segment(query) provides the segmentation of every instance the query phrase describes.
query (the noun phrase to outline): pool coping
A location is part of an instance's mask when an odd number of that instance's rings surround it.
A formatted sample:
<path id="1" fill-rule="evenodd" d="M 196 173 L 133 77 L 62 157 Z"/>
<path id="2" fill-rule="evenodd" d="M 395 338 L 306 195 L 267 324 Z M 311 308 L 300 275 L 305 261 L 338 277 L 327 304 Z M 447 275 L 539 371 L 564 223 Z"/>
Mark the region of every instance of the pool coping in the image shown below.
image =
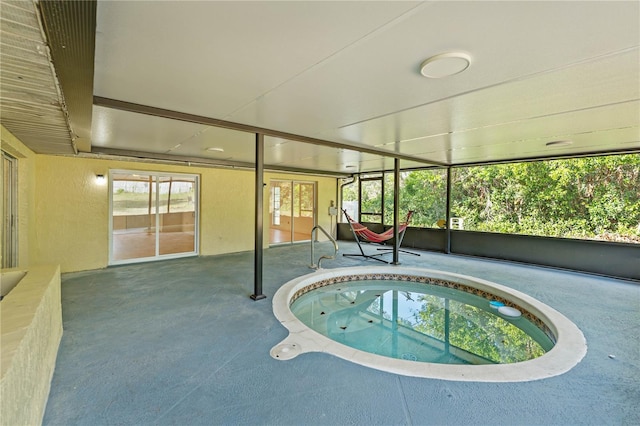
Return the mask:
<path id="1" fill-rule="evenodd" d="M 364 366 L 396 374 L 415 377 L 460 381 L 497 382 L 517 382 L 537 380 L 556 376 L 567 372 L 583 359 L 587 351 L 587 345 L 584 336 L 577 326 L 562 314 L 547 305 L 524 293 L 502 285 L 471 276 L 423 268 L 371 266 L 321 270 L 293 279 L 282 286 L 275 294 L 272 302 L 274 315 L 289 332 L 288 336 L 269 351 L 272 357 L 279 360 L 289 360 L 301 354 L 311 352 L 324 352 Z M 552 349 L 542 356 L 535 359 L 511 364 L 489 365 L 455 365 L 418 362 L 391 358 L 361 351 L 336 342 L 309 328 L 293 315 L 289 306 L 293 296 L 302 289 L 317 282 L 342 277 L 346 275 L 375 275 L 378 274 L 408 275 L 450 281 L 479 289 L 495 295 L 513 303 L 535 316 L 547 325 L 556 338 L 556 343 Z"/>

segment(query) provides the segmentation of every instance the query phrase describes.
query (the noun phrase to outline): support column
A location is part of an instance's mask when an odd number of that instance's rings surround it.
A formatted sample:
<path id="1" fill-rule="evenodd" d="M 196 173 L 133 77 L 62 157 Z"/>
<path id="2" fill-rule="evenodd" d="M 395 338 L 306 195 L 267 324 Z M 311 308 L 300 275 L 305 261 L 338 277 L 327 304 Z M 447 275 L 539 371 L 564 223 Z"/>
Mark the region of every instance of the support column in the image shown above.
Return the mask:
<path id="1" fill-rule="evenodd" d="M 267 298 L 262 292 L 263 264 L 263 213 L 264 205 L 263 201 L 264 187 L 264 135 L 256 132 L 255 167 L 255 238 L 254 261 L 254 293 L 250 297 L 254 300 L 259 300 Z"/>
<path id="2" fill-rule="evenodd" d="M 400 160 L 397 158 L 394 159 L 394 192 L 393 211 L 394 241 L 393 252 L 393 256 L 392 265 L 399 265 L 399 251 L 400 247 L 399 234 L 399 196 L 400 186 L 399 175 L 400 177 L 399 168 L 399 164 Z"/>

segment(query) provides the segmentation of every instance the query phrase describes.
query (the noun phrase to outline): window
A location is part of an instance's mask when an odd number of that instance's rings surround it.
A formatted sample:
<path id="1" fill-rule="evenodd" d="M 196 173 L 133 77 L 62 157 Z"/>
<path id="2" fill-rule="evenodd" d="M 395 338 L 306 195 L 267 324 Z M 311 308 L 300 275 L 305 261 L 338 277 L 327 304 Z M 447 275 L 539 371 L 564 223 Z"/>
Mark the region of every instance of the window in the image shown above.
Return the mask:
<path id="1" fill-rule="evenodd" d="M 359 222 L 378 223 L 383 223 L 384 209 L 383 210 L 384 203 L 384 183 L 383 174 L 378 175 L 365 175 L 360 177 L 360 217 Z"/>
<path id="2" fill-rule="evenodd" d="M 346 210 L 347 214 L 354 220 L 358 220 L 359 216 L 359 207 L 358 182 L 357 177 L 350 182 L 345 180 L 341 184 L 341 191 L 340 195 L 341 199 L 340 205 L 342 209 Z M 346 222 L 346 219 L 341 211 L 338 216 L 340 222 Z"/>
<path id="3" fill-rule="evenodd" d="M 408 210 L 414 210 L 414 214 L 411 221 L 411 227 L 438 227 L 438 222 L 445 219 L 446 201 L 446 169 L 426 169 L 400 172 L 400 186 L 399 203 L 400 219 L 404 218 Z M 343 187 L 342 194 L 342 206 L 352 218 L 357 219 L 360 210 L 363 222 L 380 223 L 383 218 L 385 225 L 393 225 L 393 207 L 394 197 L 393 173 L 388 172 L 383 175 L 363 176 L 360 184 L 356 181 Z M 360 190 L 360 198 L 357 190 L 358 186 Z"/>

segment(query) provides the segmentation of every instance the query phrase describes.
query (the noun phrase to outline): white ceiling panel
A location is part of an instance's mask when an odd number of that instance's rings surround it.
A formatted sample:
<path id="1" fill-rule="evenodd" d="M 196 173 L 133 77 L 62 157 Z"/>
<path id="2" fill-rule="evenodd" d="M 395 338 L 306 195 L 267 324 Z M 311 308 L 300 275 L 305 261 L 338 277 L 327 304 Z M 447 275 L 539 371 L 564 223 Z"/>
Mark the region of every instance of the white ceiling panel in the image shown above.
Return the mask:
<path id="1" fill-rule="evenodd" d="M 405 158 L 449 164 L 504 160 L 574 153 L 616 151 L 635 146 L 634 132 L 640 115 L 640 2 L 631 2 L 545 2 L 170 2 L 148 3 L 133 2 L 99 2 L 98 12 L 95 91 L 98 96 L 346 144 L 344 150 L 267 137 L 264 162 L 281 167 L 347 172 L 392 168 L 392 158 L 356 152 L 358 146 Z M 144 143 L 143 128 L 123 121 L 120 131 L 134 134 L 117 140 L 139 141 L 134 149 L 188 157 L 253 162 L 253 134 L 191 125 L 145 132 L 147 137 L 160 136 Z M 466 51 L 473 60 L 467 71 L 444 79 L 427 79 L 419 74 L 419 64 L 428 56 L 452 50 Z M 549 149 L 544 143 L 556 139 L 573 139 L 571 147 Z M 115 145 L 123 142 L 103 142 L 94 134 L 95 145 Z"/>
<path id="2" fill-rule="evenodd" d="M 93 109 L 92 132 L 92 145 L 96 147 L 142 151 L 157 153 L 166 153 L 182 142 L 189 139 L 195 134 L 204 130 L 207 126 L 175 120 L 96 106 Z"/>
<path id="3" fill-rule="evenodd" d="M 613 105 L 640 99 L 640 50 L 636 48 L 551 73 L 545 73 L 496 86 L 458 95 L 421 106 L 349 126 L 344 126 L 339 130 L 341 139 L 348 142 L 363 140 L 370 145 L 377 146 L 393 142 L 387 135 L 393 135 L 396 141 L 407 140 L 425 136 L 458 131 L 464 131 L 485 126 L 521 121 L 589 108 Z"/>
<path id="4" fill-rule="evenodd" d="M 359 40 L 368 34 L 415 7 L 418 2 L 197 2 L 189 1 L 145 2 L 118 2 L 100 1 L 98 7 L 95 89 L 96 95 L 223 119 L 236 110 L 271 91 Z"/>
<path id="5" fill-rule="evenodd" d="M 380 158 L 369 159 L 361 162 L 359 166 L 360 167 L 359 172 L 373 172 L 377 171 L 384 170 L 390 171 L 394 169 L 394 159 L 387 157 L 378 157 Z M 407 161 L 402 160 L 404 161 L 400 161 L 400 168 L 415 168 L 424 167 L 423 163 Z"/>
<path id="6" fill-rule="evenodd" d="M 254 162 L 256 130 L 265 134 L 265 165 L 284 169 L 352 173 L 393 169 L 393 155 L 402 159 L 401 167 L 417 167 L 431 164 L 452 165 L 569 155 L 640 150 L 640 1 L 523 1 L 519 2 L 451 1 L 406 2 L 394 1 L 301 1 L 98 1 L 95 34 L 95 58 L 83 69 L 94 69 L 91 145 L 94 152 L 128 151 L 151 158 L 243 165 Z M 21 101 L 13 110 L 16 129 L 27 131 L 37 124 L 52 130 L 62 122 L 48 117 L 53 108 L 49 65 L 37 38 L 28 37 L 6 44 L 4 35 L 22 31 L 20 1 L 3 2 L 2 112 L 4 125 L 9 98 Z M 420 63 L 430 56 L 451 51 L 463 51 L 472 57 L 469 69 L 442 79 L 428 79 L 419 74 Z M 52 153 L 64 139 L 57 130 L 47 134 L 42 127 L 31 145 L 38 152 Z M 572 139 L 570 146 L 548 148 L 545 143 L 556 139 Z M 38 59 L 29 81 L 19 78 Z M 35 34 L 33 10 L 30 6 L 28 30 Z M 53 142 L 47 148 L 42 134 Z"/>
<path id="7" fill-rule="evenodd" d="M 200 130 L 181 142 L 179 146 L 174 147 L 169 153 L 177 155 L 200 157 L 215 159 L 221 159 L 245 162 L 254 162 L 255 156 L 255 136 L 254 134 L 218 127 L 207 126 Z"/>
<path id="8" fill-rule="evenodd" d="M 98 106 L 94 106 L 93 119 L 93 144 L 96 149 L 105 148 L 143 152 L 169 154 L 186 157 L 200 157 L 208 159 L 229 160 L 253 163 L 255 156 L 255 134 L 216 127 L 136 113 Z"/>
<path id="9" fill-rule="evenodd" d="M 378 148 L 440 161 L 444 158 L 431 156 L 438 149 L 451 149 L 451 145 L 434 143 L 438 140 L 468 146 L 526 139 L 535 135 L 539 138 L 551 138 L 583 132 L 604 130 L 637 125 L 640 115 L 640 88 L 638 82 L 640 71 L 640 55 L 637 48 L 598 60 L 498 86 L 469 93 L 340 129 L 342 140 L 353 141 L 363 140 Z M 505 152 L 502 158 L 524 157 L 526 153 Z M 604 149 L 615 149 L 615 142 L 611 141 Z M 455 163 L 462 160 L 454 156 L 450 159 Z M 535 155 L 544 156 L 544 148 Z"/>
<path id="10" fill-rule="evenodd" d="M 387 144 L 386 147 L 407 154 L 427 157 L 439 150 L 461 147 L 486 146 L 536 138 L 543 143 L 561 139 L 571 139 L 576 135 L 587 133 L 631 127 L 637 127 L 640 114 L 640 101 L 629 101 L 631 102 L 558 114 L 547 117 L 539 117 L 528 120 L 515 121 L 489 126 L 473 128 L 453 133 L 441 134 Z M 611 149 L 615 149 L 615 140 L 610 140 L 607 146 Z M 585 123 L 592 123 L 586 127 Z"/>
<path id="11" fill-rule="evenodd" d="M 347 174 L 354 173 L 360 170 L 362 161 L 374 159 L 378 159 L 379 155 L 363 153 L 353 150 L 324 146 L 298 142 L 272 137 L 265 137 L 265 164 L 275 166 L 339 172 Z"/>
<path id="12" fill-rule="evenodd" d="M 365 153 L 350 149 L 331 147 L 298 142 L 272 137 L 265 137 L 265 165 L 297 169 L 325 171 L 348 174 L 384 170 L 391 170 L 395 167 L 393 157 L 382 157 L 376 154 Z M 425 162 L 405 161 L 401 161 L 401 166 L 406 168 L 425 167 Z"/>
<path id="13" fill-rule="evenodd" d="M 585 133 L 572 135 L 571 139 L 573 143 L 567 146 L 544 146 L 548 139 L 531 139 L 506 142 L 499 144 L 474 146 L 470 147 L 464 146 L 452 149 L 452 155 L 458 159 L 458 164 L 484 162 L 486 157 L 494 157 L 506 160 L 515 159 L 520 157 L 511 158 L 505 153 L 517 152 L 526 158 L 541 157 L 540 152 L 545 152 L 547 157 L 570 155 L 577 155 L 585 153 L 596 153 L 601 151 L 603 145 L 616 141 L 615 145 L 620 149 L 640 149 L 640 128 L 636 126 L 628 128 Z"/>
<path id="14" fill-rule="evenodd" d="M 557 2 L 437 2 L 426 4 L 412 13 L 344 50 L 259 99 L 243 110 L 231 115 L 230 120 L 278 129 L 287 128 L 293 132 L 331 139 L 333 129 L 410 109 L 438 100 L 545 72 L 561 69 L 570 65 L 638 45 L 638 30 L 628 31 L 637 21 L 637 6 L 630 3 L 622 4 L 619 10 L 603 2 L 581 3 Z M 432 55 L 454 49 L 469 52 L 473 59 L 472 66 L 464 73 L 442 80 L 429 80 L 419 75 L 418 68 L 422 60 Z"/>

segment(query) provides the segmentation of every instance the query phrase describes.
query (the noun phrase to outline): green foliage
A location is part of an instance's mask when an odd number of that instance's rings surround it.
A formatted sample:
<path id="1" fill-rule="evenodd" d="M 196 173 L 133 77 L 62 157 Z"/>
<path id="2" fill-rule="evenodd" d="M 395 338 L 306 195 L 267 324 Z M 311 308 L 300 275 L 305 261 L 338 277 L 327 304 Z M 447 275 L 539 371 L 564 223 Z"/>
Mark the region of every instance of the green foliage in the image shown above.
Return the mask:
<path id="1" fill-rule="evenodd" d="M 464 218 L 464 229 L 480 231 L 572 238 L 581 238 L 640 243 L 640 154 L 621 155 L 503 164 L 452 169 L 451 217 Z M 430 170 L 403 171 L 400 176 L 400 213 L 402 218 L 408 209 L 416 211 L 410 226 L 437 227 L 437 222 L 445 217 L 446 199 L 446 170 Z M 385 175 L 384 224 L 393 223 L 393 174 Z M 382 196 L 373 189 L 367 189 L 362 209 L 381 209 Z M 357 199 L 357 184 L 345 187 L 345 195 L 349 193 L 351 201 Z"/>
<path id="2" fill-rule="evenodd" d="M 400 207 L 401 215 L 404 215 L 406 211 L 411 210 L 415 212 L 410 226 L 435 227 L 437 222 L 445 217 L 446 203 L 446 170 L 421 170 L 401 174 L 402 182 L 401 180 Z"/>
<path id="3" fill-rule="evenodd" d="M 522 330 L 497 315 L 488 314 L 480 308 L 450 299 L 448 312 L 446 311 L 443 297 L 425 294 L 417 299 L 423 303 L 416 315 L 414 329 L 440 340 L 446 340 L 445 327 L 449 328 L 449 342 L 456 347 L 496 363 L 512 363 L 535 358 L 543 355 L 545 351 L 536 341 L 532 339 Z"/>
<path id="4" fill-rule="evenodd" d="M 483 231 L 574 238 L 594 238 L 630 242 L 640 242 L 640 156 L 636 154 L 495 165 L 454 169 L 452 192 L 452 215 L 465 218 L 465 229 Z"/>
<path id="5" fill-rule="evenodd" d="M 382 214 L 382 180 L 375 180 L 371 181 L 361 181 L 361 193 L 360 204 L 362 213 L 371 213 Z M 362 221 L 373 222 L 380 222 L 382 217 L 375 215 L 367 215 L 367 219 L 363 217 Z"/>

